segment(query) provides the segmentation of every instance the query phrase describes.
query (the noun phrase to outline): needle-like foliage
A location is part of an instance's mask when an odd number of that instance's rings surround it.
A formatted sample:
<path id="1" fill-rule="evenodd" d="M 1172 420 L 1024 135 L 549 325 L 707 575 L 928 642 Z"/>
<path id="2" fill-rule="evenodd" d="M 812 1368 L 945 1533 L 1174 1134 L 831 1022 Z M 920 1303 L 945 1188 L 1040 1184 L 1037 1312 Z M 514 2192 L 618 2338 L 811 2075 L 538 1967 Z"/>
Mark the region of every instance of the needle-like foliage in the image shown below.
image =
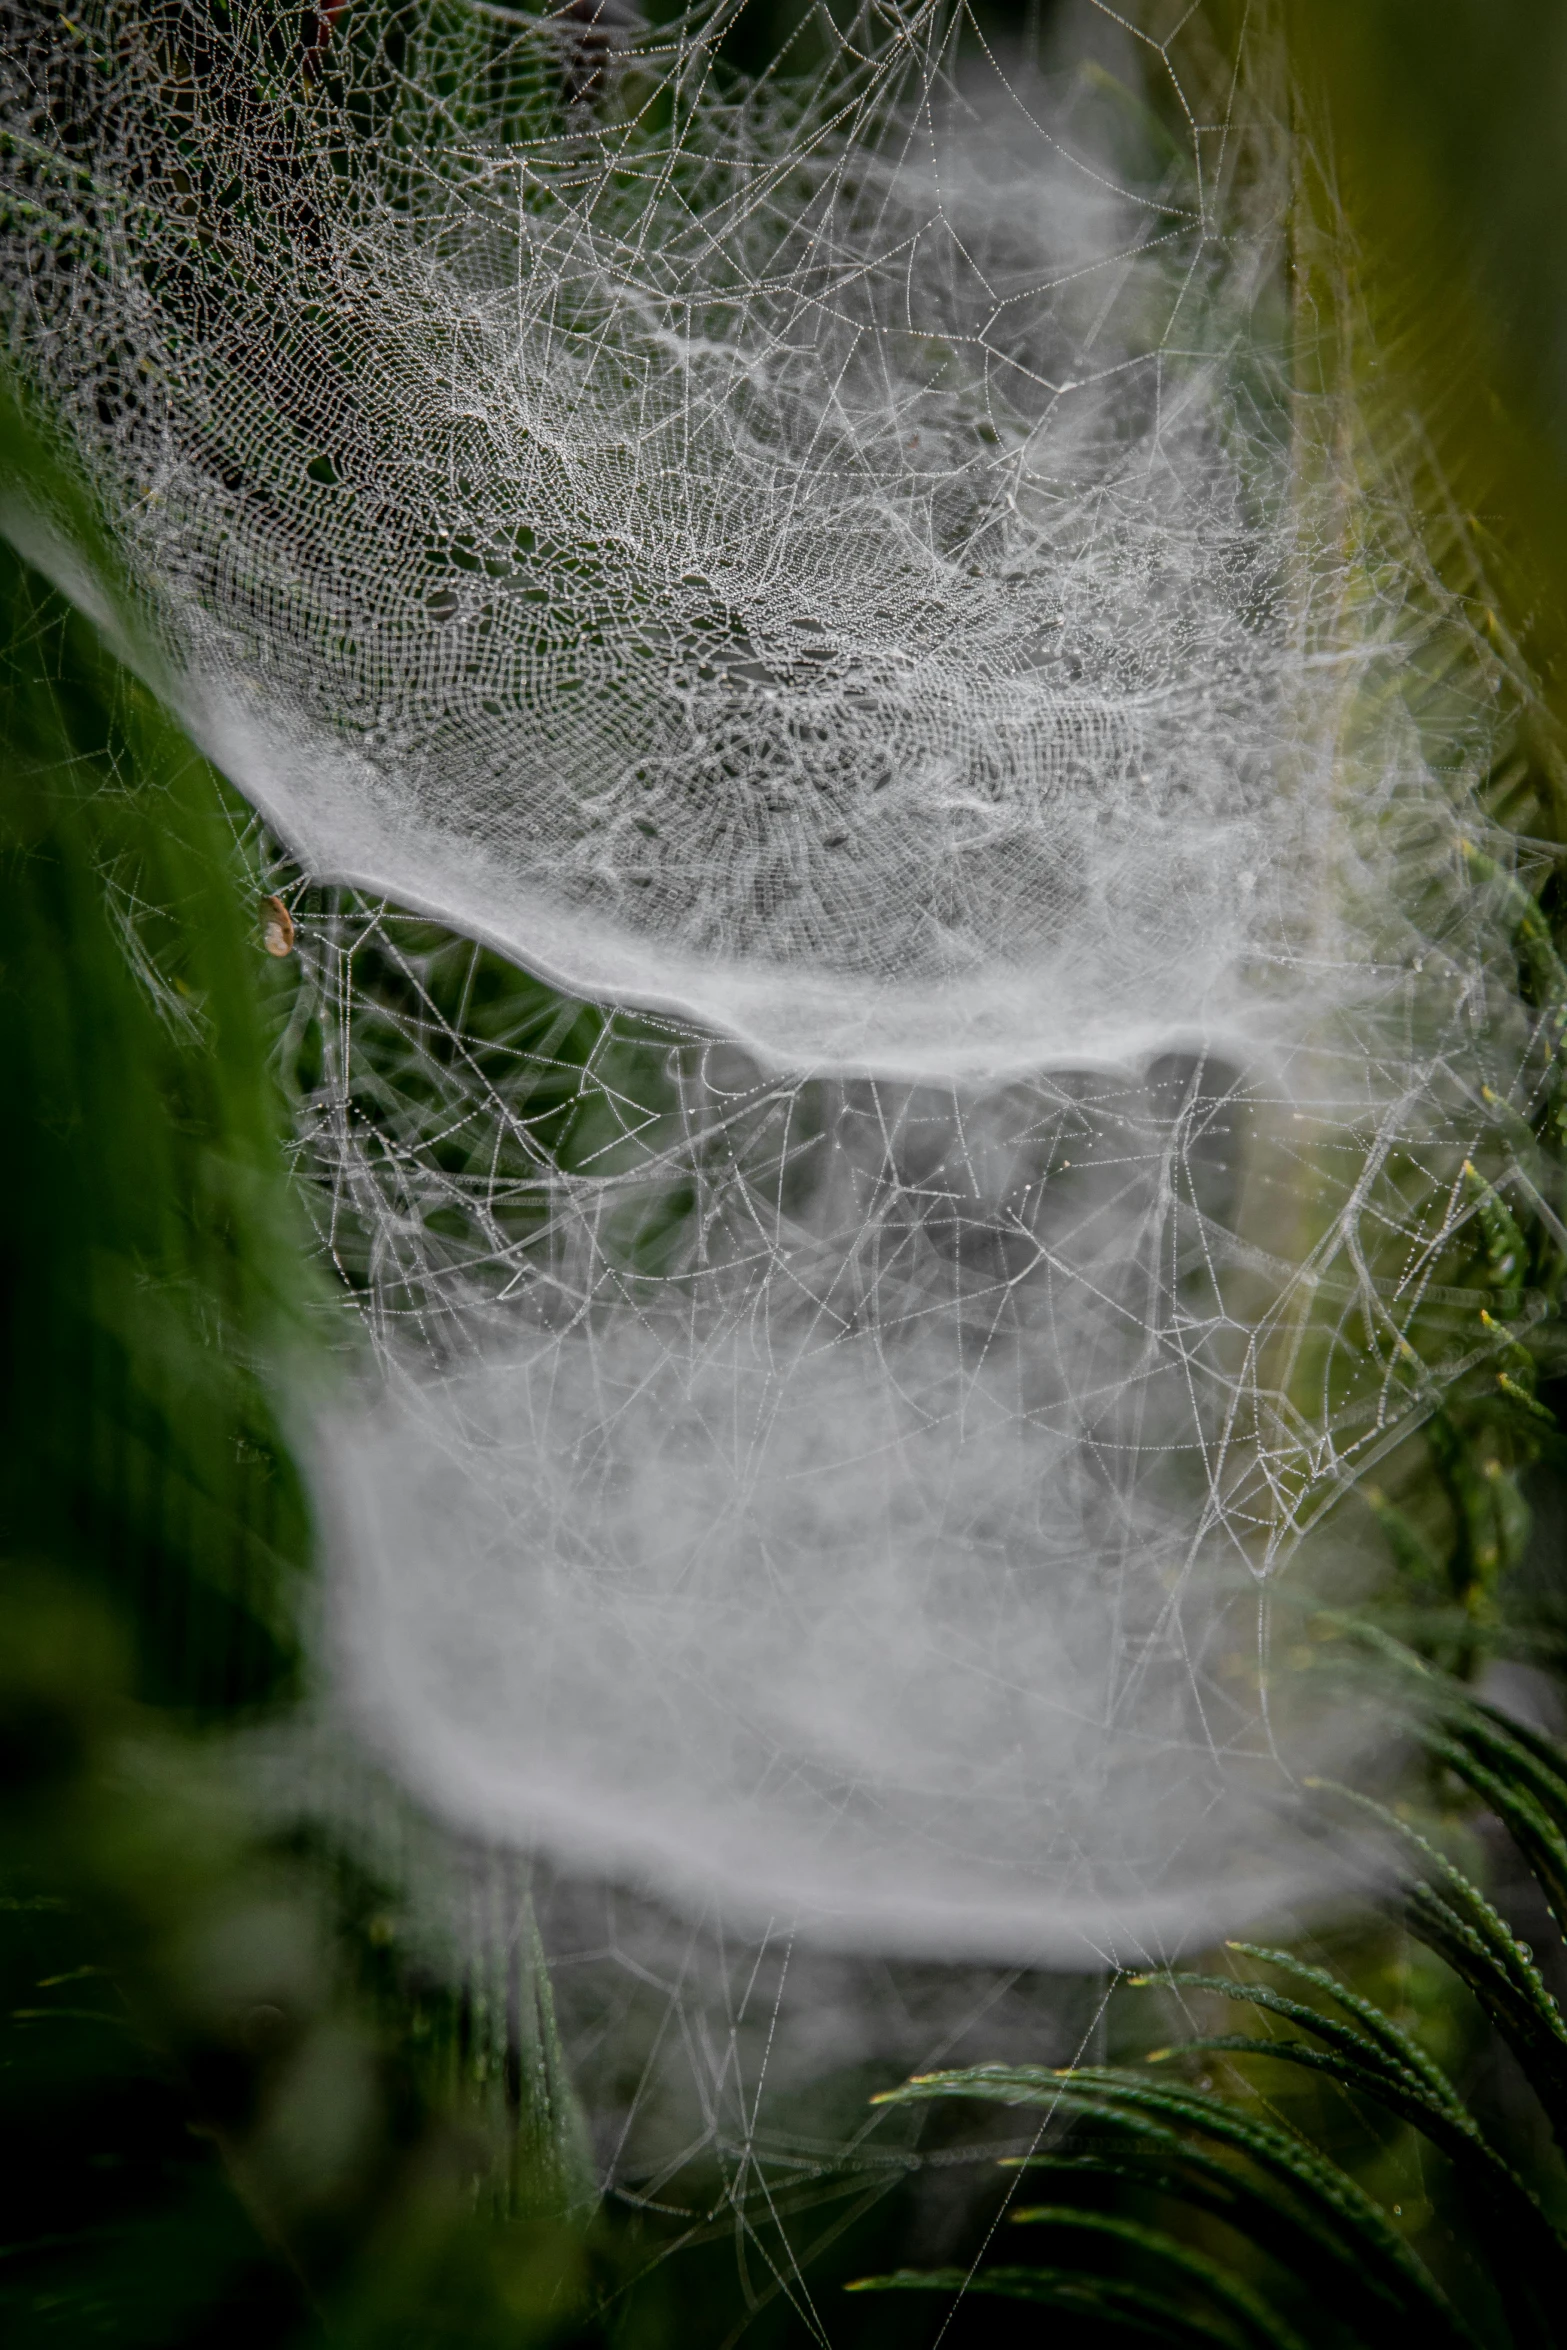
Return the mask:
<path id="1" fill-rule="evenodd" d="M 1256 1974 L 1177 1971 L 1133 1980 L 1248 2009 L 1274 2029 L 1199 2035 L 1151 2053 L 1148 2066 L 1176 2059 L 1266 2059 L 1315 2076 L 1417 2133 L 1447 2168 L 1485 2310 L 1479 2318 L 1430 2268 L 1367 2190 L 1303 2135 L 1235 2096 L 1137 2068 L 983 2065 L 916 2078 L 881 2100 L 894 2105 L 963 2097 L 1039 2109 L 1067 2138 L 1024 2159 L 1056 2188 L 1156 2198 L 1163 2218 L 1152 2227 L 1067 2200 L 1015 2208 L 1009 2218 L 1048 2236 L 1049 2260 L 863 2279 L 859 2289 L 974 2290 L 1020 2298 L 1157 2342 L 1383 2342 L 1392 2331 L 1451 2344 L 1506 2340 L 1523 2347 L 1567 2341 L 1567 2243 L 1559 2219 L 1559 2180 L 1531 2182 L 1413 2033 L 1333 1972 L 1285 1950 L 1236 1941 L 1230 1950 Z M 1559 2145 L 1567 2125 L 1567 2018 L 1533 1952 L 1468 1874 L 1397 1811 L 1336 1792 L 1382 1826 L 1402 1857 L 1407 1924 L 1458 1976 L 1518 2062 Z M 1557 1919 L 1567 1883 L 1567 1753 L 1379 1638 L 1382 1661 L 1400 1669 L 1427 1751 L 1503 1820 Z M 1084 2124 L 1109 2133 L 1095 2138 L 1085 2151 Z"/>

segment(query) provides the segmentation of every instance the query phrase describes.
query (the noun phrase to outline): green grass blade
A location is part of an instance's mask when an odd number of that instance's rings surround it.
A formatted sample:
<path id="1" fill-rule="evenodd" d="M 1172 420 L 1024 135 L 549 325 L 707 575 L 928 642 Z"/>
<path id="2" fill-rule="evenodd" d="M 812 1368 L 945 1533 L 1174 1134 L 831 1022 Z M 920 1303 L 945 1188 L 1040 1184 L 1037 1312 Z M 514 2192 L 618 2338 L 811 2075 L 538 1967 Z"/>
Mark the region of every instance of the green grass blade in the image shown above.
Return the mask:
<path id="1" fill-rule="evenodd" d="M 959 2269 L 908 2270 L 854 2280 L 846 2289 L 856 2292 L 915 2291 L 985 2294 L 1029 2303 L 1178 2350 L 1237 2350 L 1237 2333 L 1231 2328 L 1177 2308 L 1158 2292 L 1118 2279 L 1078 2270 L 1041 2267 L 1001 2266 L 969 2272 Z"/>
<path id="2" fill-rule="evenodd" d="M 1057 2204 L 1021 2207 L 1010 2215 L 1013 2225 L 1043 2227 L 1059 2233 L 1077 2233 L 1100 2240 L 1106 2248 L 1123 2247 L 1165 2270 L 1181 2284 L 1199 2289 L 1228 2317 L 1246 2341 L 1263 2345 L 1265 2350 L 1305 2350 L 1300 2338 L 1252 2288 L 1213 2258 L 1182 2243 L 1165 2232 L 1115 2214 L 1084 2211 Z"/>
<path id="3" fill-rule="evenodd" d="M 1567 2150 L 1567 2024 L 1529 1949 L 1469 1878 L 1415 1828 L 1369 1798 L 1342 1788 L 1335 1790 L 1347 1805 L 1377 1820 L 1416 1860 L 1406 1901 L 1411 1928 L 1460 1975 L 1519 2060 L 1560 2144 Z"/>
<path id="4" fill-rule="evenodd" d="M 1493 1741 L 1485 1741 L 1460 1729 L 1451 1738 L 1433 1737 L 1427 1740 L 1428 1750 L 1468 1784 L 1503 1822 L 1540 1885 L 1558 1922 L 1567 1912 L 1567 1837 L 1546 1808 L 1508 1754 Z"/>
<path id="5" fill-rule="evenodd" d="M 1367 2320 L 1385 2326 L 1394 2311 L 1404 2323 L 1424 2322 L 1444 2343 L 1473 2343 L 1471 2331 L 1371 2198 L 1343 2173 L 1290 2133 L 1241 2113 L 1218 2098 L 1147 2082 L 1137 2075 L 1087 2068 L 1064 2075 L 1039 2067 L 982 2066 L 917 2079 L 877 2101 L 888 2103 L 957 2096 L 1036 2106 L 1119 2125 L 1136 2142 L 1151 2145 L 1167 2172 L 1200 2171 L 1207 2189 L 1223 2188 L 1233 2197 L 1230 2222 L 1273 2251 L 1322 2298 L 1331 2276 L 1339 2298 L 1360 2308 Z M 1189 2145 L 1182 2131 L 1210 2141 L 1252 2168 L 1230 2167 L 1203 2148 Z"/>
<path id="6" fill-rule="evenodd" d="M 1215 1992 L 1238 2003 L 1250 2005 L 1310 2032 L 1339 2055 L 1348 2067 L 1367 2078 L 1400 2085 L 1434 2116 L 1461 2128 L 1474 2125 L 1444 2073 L 1383 2017 L 1386 2033 L 1359 2032 L 1305 2004 L 1275 1992 L 1269 1987 L 1219 1976 L 1183 1972 L 1167 1978 L 1173 1987 Z M 1334 1980 L 1320 1970 L 1303 1970 L 1328 1989 Z M 1369 2002 L 1356 2001 L 1356 2009 L 1369 2008 L 1371 2017 L 1379 2015 Z"/>
<path id="7" fill-rule="evenodd" d="M 1220 2034 L 1187 2042 L 1168 2054 L 1223 2054 L 1271 2058 L 1330 2079 L 1343 2089 L 1370 2099 L 1421 2133 L 1451 2163 L 1463 2189 L 1485 2207 L 1485 2239 L 1491 2256 L 1506 2261 L 1512 2278 L 1523 2275 L 1556 2306 L 1567 2304 L 1567 2246 L 1527 2187 L 1466 2114 L 1461 2127 L 1399 2079 L 1371 2072 L 1331 2052 L 1315 2049 L 1300 2041 Z"/>
<path id="8" fill-rule="evenodd" d="M 1367 2038 L 1421 2081 L 1437 2103 L 1448 2103 L 1455 2114 L 1467 2118 L 1467 2112 L 1442 2067 L 1407 2033 L 1370 2000 L 1358 1994 L 1326 1969 L 1314 1966 L 1287 1952 L 1234 1940 L 1227 1946 L 1239 1955 L 1273 1967 L 1300 1982 L 1316 1988 L 1361 2025 Z M 1304 2008 L 1303 2016 L 1315 2012 Z"/>

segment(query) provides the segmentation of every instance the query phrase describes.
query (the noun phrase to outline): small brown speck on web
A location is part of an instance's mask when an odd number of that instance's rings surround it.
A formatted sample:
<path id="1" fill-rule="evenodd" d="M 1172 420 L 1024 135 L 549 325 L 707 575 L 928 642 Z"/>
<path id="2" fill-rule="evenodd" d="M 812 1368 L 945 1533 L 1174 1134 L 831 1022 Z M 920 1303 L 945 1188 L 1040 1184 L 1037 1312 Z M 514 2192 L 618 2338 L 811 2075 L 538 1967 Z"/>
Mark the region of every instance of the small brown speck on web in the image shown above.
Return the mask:
<path id="1" fill-rule="evenodd" d="M 281 896 L 271 895 L 262 898 L 263 944 L 269 954 L 278 958 L 286 957 L 293 951 L 295 943 L 295 926 L 289 910 Z"/>

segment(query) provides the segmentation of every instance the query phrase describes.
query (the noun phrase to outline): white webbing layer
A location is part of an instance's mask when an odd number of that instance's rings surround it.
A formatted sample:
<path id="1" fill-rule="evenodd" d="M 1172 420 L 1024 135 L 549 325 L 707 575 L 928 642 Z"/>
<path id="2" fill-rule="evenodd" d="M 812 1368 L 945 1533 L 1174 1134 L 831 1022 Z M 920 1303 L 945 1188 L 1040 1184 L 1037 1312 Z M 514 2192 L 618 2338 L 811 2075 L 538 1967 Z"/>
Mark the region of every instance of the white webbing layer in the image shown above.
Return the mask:
<path id="1" fill-rule="evenodd" d="M 334 1245 L 359 1216 L 366 1320 L 385 1341 L 386 1396 L 334 1436 L 320 1470 L 343 1530 L 338 1638 L 355 1704 L 407 1781 L 463 1822 L 850 1944 L 1039 1957 L 1174 1941 L 1335 1881 L 1339 1860 L 1287 1813 L 1296 1766 L 1342 1763 L 1356 1736 L 1268 1644 L 1268 1578 L 1314 1515 L 1432 1404 L 1412 1333 L 1452 1268 L 1461 1163 L 1485 1131 L 1476 1043 L 1510 974 L 1506 922 L 1468 889 L 1453 843 L 1497 732 L 1483 650 L 1448 665 L 1441 728 L 1422 741 L 1401 672 L 1434 615 L 1393 559 L 1357 568 L 1304 460 L 1287 383 L 1280 160 L 1234 121 L 1176 139 L 1133 91 L 958 55 L 951 11 L 868 9 L 811 89 L 721 85 L 699 23 L 644 37 L 592 102 L 562 100 L 560 29 L 447 0 L 416 10 L 348 6 L 307 61 L 292 8 L 95 0 L 71 16 L 13 4 L 4 70 L 5 310 L 12 354 L 101 494 L 157 674 L 196 735 L 312 872 L 386 893 L 586 997 L 657 1008 L 750 1048 L 760 1136 L 740 1147 L 701 1039 L 652 1044 L 676 1132 L 601 1077 L 609 1169 L 533 1120 L 526 1054 L 507 1073 L 410 978 L 393 1010 L 302 919 L 323 1067 L 303 1114 Z M 1486 1080 L 1508 1101 L 1531 1048 L 1523 1015 L 1493 1025 Z M 668 1227 L 654 1267 L 627 1237 L 627 1216 Z M 1115 1071 L 1086 1108 L 1067 1069 Z"/>

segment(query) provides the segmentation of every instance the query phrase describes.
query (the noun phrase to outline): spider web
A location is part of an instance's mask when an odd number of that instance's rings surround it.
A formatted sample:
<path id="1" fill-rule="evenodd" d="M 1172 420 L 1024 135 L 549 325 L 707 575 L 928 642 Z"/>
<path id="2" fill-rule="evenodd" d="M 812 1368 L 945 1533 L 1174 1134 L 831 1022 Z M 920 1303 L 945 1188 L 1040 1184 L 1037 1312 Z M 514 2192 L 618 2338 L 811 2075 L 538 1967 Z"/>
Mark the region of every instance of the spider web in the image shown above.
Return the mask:
<path id="1" fill-rule="evenodd" d="M 534 18 L 472 1 L 319 11 L 96 6 L 5 11 L 6 301 L 11 358 L 101 497 L 126 594 L 13 485 L 6 526 L 105 620 L 264 819 L 257 875 L 293 907 L 298 981 L 279 1059 L 295 1095 L 300 1175 L 377 1378 L 314 1442 L 334 1546 L 332 1656 L 339 1708 L 452 1843 L 542 1853 L 539 1906 L 607 2175 L 650 2199 L 704 2145 L 742 2205 L 756 2190 L 760 2086 L 829 2072 L 852 2046 L 927 2062 L 966 2030 L 1057 2032 L 1015 1969 L 1124 1964 L 1322 1896 L 1359 1863 L 1313 1826 L 1301 1772 L 1358 1766 L 1369 1740 L 1274 1620 L 1319 1569 L 1356 1588 L 1382 1572 L 1370 1517 L 1341 1505 L 1496 1348 L 1465 1161 L 1522 1184 L 1555 1040 L 1518 988 L 1519 882 L 1503 786 L 1518 684 L 1421 544 L 1406 490 L 1320 394 L 1284 257 L 1292 158 L 1254 61 L 1225 56 L 1198 10 L 1133 28 L 1102 7 L 1002 55 L 959 8 L 865 9 L 750 82 L 722 64 L 723 19 Z"/>
<path id="2" fill-rule="evenodd" d="M 1223 146 L 1170 161 L 1134 100 L 960 65 L 950 13 L 856 19 L 817 80 L 730 87 L 699 20 L 640 35 L 597 109 L 559 103 L 565 21 L 456 5 L 340 17 L 307 65 L 287 14 L 168 6 L 18 22 L 11 158 L 27 233 L 12 333 L 117 512 L 175 696 L 197 735 L 314 869 L 368 884 L 493 941 L 579 993 L 669 1004 L 788 1063 L 952 1073 L 1139 1051 L 1185 1020 L 1254 1022 L 1239 967 L 1279 944 L 1279 876 L 1298 847 L 1270 755 L 1290 655 L 1280 609 L 1283 413 L 1253 314 L 1275 292 L 1277 230 L 1238 234 Z"/>

